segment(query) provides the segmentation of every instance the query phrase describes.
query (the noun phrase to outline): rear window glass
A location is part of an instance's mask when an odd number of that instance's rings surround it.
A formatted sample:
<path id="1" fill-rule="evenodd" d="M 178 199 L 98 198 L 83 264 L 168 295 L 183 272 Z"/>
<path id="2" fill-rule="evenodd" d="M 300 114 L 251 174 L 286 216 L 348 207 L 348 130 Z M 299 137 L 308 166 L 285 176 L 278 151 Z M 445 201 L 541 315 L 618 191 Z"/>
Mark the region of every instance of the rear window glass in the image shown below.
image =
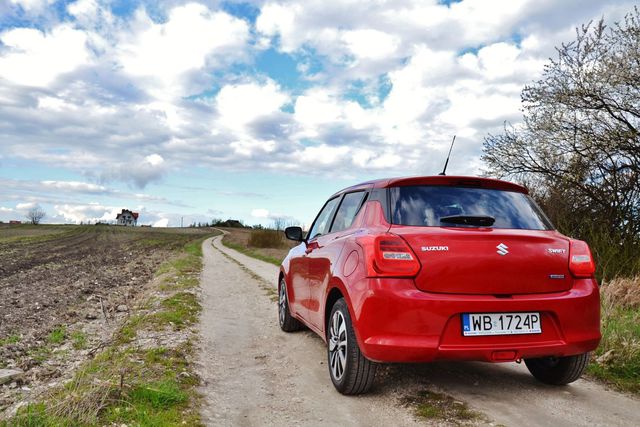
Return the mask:
<path id="1" fill-rule="evenodd" d="M 361 191 L 359 192 L 349 193 L 345 195 L 336 214 L 331 230 L 333 232 L 344 230 L 350 227 L 362 203 L 365 192 Z"/>
<path id="2" fill-rule="evenodd" d="M 473 225 L 453 224 L 442 222 L 440 218 L 460 216 L 488 216 L 496 219 L 491 228 L 546 230 L 553 228 L 540 209 L 530 197 L 522 193 L 480 188 L 469 188 L 445 186 L 408 186 L 389 188 L 391 199 L 392 222 L 399 225 L 422 226 L 473 227 Z"/>

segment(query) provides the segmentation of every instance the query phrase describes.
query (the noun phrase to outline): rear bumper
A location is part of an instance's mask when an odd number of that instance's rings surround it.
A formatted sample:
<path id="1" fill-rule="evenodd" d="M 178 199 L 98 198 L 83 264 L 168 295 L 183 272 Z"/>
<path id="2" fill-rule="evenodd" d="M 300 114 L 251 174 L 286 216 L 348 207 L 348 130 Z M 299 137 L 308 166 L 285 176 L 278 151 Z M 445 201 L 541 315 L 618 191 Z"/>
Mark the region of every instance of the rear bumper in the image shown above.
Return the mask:
<path id="1" fill-rule="evenodd" d="M 594 279 L 577 279 L 571 290 L 563 292 L 543 294 L 515 295 L 509 298 L 500 298 L 493 296 L 430 293 L 417 290 L 411 279 L 364 279 L 354 284 L 359 290 L 350 294 L 360 296 L 358 300 L 351 299 L 357 338 L 361 349 L 367 358 L 380 362 L 423 362 L 437 360 L 470 360 L 500 362 L 527 358 L 549 356 L 568 356 L 592 351 L 598 346 L 600 339 L 600 307 L 598 286 Z M 461 313 L 525 312 L 536 311 L 541 313 L 542 334 L 498 336 L 480 336 L 466 337 L 462 335 Z"/>

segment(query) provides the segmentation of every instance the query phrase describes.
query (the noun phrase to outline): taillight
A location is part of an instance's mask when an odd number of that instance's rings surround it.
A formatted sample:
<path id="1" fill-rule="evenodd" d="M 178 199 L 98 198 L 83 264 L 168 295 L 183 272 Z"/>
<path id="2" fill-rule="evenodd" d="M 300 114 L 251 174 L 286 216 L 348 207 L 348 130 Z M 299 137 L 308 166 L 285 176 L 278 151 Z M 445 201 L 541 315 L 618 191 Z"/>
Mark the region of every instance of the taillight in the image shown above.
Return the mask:
<path id="1" fill-rule="evenodd" d="M 589 247 L 586 242 L 578 240 L 571 240 L 570 244 L 569 259 L 569 269 L 575 278 L 584 278 L 591 277 L 595 271 L 595 264 Z"/>
<path id="2" fill-rule="evenodd" d="M 363 249 L 367 270 L 367 277 L 414 277 L 419 271 L 421 266 L 417 258 L 407 243 L 401 237 L 391 234 L 384 234 L 376 236 L 363 236 L 358 238 L 358 242 Z"/>

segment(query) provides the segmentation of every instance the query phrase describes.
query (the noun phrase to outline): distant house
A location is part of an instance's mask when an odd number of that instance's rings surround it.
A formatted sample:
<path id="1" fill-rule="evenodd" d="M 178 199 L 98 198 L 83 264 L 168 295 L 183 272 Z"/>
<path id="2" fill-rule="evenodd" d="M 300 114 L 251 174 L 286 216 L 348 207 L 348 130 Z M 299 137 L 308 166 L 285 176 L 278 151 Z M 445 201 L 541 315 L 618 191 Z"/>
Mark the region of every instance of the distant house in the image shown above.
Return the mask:
<path id="1" fill-rule="evenodd" d="M 9 224 L 22 224 L 22 221 L 16 220 L 11 220 L 10 219 Z"/>
<path id="2" fill-rule="evenodd" d="M 121 213 L 117 214 L 116 221 L 117 219 L 117 225 L 132 226 L 136 226 L 139 213 L 131 211 L 123 208 Z"/>

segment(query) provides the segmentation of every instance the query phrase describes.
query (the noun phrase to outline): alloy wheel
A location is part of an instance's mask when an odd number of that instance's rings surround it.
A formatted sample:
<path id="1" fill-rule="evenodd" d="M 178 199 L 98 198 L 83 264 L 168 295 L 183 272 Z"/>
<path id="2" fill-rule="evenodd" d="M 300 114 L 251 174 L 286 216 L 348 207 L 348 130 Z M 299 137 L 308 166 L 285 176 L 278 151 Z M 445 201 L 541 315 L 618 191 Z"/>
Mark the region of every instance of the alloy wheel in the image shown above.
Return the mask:
<path id="1" fill-rule="evenodd" d="M 280 285 L 279 298 L 279 321 L 281 326 L 284 324 L 285 320 L 286 312 L 287 308 L 286 291 L 284 283 Z"/>
<path id="2" fill-rule="evenodd" d="M 344 374 L 347 361 L 347 334 L 345 318 L 340 311 L 336 311 L 332 317 L 329 335 L 329 351 L 330 369 L 335 380 L 339 381 Z"/>

